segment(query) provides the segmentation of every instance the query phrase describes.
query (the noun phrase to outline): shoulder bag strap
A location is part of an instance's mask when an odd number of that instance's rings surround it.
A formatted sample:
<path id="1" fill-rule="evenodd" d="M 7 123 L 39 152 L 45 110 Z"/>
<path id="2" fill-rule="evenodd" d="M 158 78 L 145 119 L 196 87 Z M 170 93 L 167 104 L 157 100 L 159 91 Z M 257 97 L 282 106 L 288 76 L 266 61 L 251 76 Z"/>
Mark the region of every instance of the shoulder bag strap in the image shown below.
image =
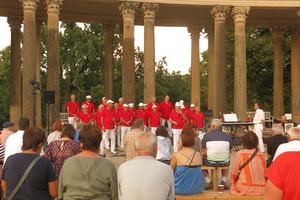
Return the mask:
<path id="1" fill-rule="evenodd" d="M 38 160 L 42 158 L 42 156 L 37 156 L 30 164 L 24 173 L 22 177 L 17 185 L 10 195 L 8 199 L 8 200 L 12 200 L 19 189 L 25 180 L 29 173 L 33 167 L 37 162 Z"/>
<path id="2" fill-rule="evenodd" d="M 239 178 L 240 173 L 243 168 L 248 164 L 249 164 L 249 163 L 255 156 L 258 152 L 258 149 L 256 149 L 249 159 L 239 168 L 238 174 L 235 180 L 233 181 L 237 181 Z"/>

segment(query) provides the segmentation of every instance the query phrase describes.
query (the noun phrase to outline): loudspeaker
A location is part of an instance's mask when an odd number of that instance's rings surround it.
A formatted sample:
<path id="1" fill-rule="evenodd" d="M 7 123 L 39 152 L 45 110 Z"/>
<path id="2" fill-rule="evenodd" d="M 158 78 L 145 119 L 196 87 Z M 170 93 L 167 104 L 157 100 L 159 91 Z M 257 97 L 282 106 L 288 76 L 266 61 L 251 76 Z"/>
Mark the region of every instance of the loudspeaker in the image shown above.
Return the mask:
<path id="1" fill-rule="evenodd" d="M 55 104 L 55 91 L 44 91 L 44 96 L 43 94 L 44 99 L 43 97 L 43 102 L 47 104 Z"/>
<path id="2" fill-rule="evenodd" d="M 202 111 L 205 117 L 212 117 L 213 115 L 213 110 L 205 110 L 207 111 Z"/>

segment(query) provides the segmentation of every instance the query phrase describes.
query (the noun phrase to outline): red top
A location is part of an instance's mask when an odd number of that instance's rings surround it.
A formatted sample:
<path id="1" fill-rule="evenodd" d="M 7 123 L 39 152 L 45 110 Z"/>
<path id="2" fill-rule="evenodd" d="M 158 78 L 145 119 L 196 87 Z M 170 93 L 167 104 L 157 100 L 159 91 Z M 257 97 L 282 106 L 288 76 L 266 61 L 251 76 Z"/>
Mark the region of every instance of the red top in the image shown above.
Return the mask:
<path id="1" fill-rule="evenodd" d="M 149 124 L 147 122 L 148 119 L 147 118 L 147 111 L 146 110 L 142 110 L 138 109 L 137 112 L 137 118 L 143 119 L 144 121 L 144 125 L 145 125 Z"/>
<path id="2" fill-rule="evenodd" d="M 158 127 L 160 124 L 160 112 L 156 112 L 150 111 L 148 113 L 148 117 L 150 122 L 149 126 L 152 127 Z"/>
<path id="3" fill-rule="evenodd" d="M 119 107 L 118 108 L 120 112 L 124 110 L 124 108 L 122 104 L 118 103 Z"/>
<path id="4" fill-rule="evenodd" d="M 115 128 L 114 124 L 115 125 L 113 120 L 114 118 L 114 113 L 113 109 L 106 109 L 108 108 L 104 109 L 102 113 L 103 121 L 104 124 L 102 125 L 106 128 L 104 129 L 113 129 Z"/>
<path id="5" fill-rule="evenodd" d="M 163 100 L 160 104 L 161 114 L 162 112 L 162 118 L 168 120 L 169 120 L 169 117 L 172 110 L 172 102 L 167 102 L 167 103 L 164 101 Z"/>
<path id="6" fill-rule="evenodd" d="M 193 116 L 195 112 L 195 109 L 193 112 L 189 107 L 186 111 L 187 115 L 186 117 L 191 120 L 192 120 Z"/>
<path id="7" fill-rule="evenodd" d="M 131 113 L 132 120 L 130 124 L 130 126 L 133 126 L 134 122 L 137 118 L 137 114 L 135 109 L 131 110 L 129 108 L 130 115 Z"/>
<path id="8" fill-rule="evenodd" d="M 67 108 L 69 108 L 69 112 L 70 112 L 68 115 L 68 117 L 75 117 L 69 114 L 71 113 L 76 115 L 74 116 L 76 116 L 79 111 L 80 105 L 79 107 L 79 103 L 75 101 L 73 102 L 74 101 L 69 101 L 66 105 Z"/>
<path id="9" fill-rule="evenodd" d="M 154 103 L 156 104 L 150 103 L 148 105 L 148 111 L 152 111 L 152 106 L 155 105 L 157 106 L 157 111 L 160 111 L 161 110 L 160 105 L 159 103 Z"/>
<path id="10" fill-rule="evenodd" d="M 105 108 L 107 108 L 107 104 L 102 103 L 98 105 L 101 105 Z"/>
<path id="11" fill-rule="evenodd" d="M 92 118 L 92 114 L 90 113 L 85 114 L 83 111 L 80 111 L 77 115 L 78 119 L 85 123 L 89 123 L 90 122 Z"/>
<path id="12" fill-rule="evenodd" d="M 81 106 L 86 105 L 88 106 L 88 111 L 89 113 L 93 113 L 93 112 L 95 109 L 94 103 L 93 102 L 89 102 L 85 101 L 86 102 L 83 102 Z"/>
<path id="13" fill-rule="evenodd" d="M 94 115 L 94 119 L 96 122 L 96 126 L 98 126 L 101 130 L 102 128 L 102 124 L 101 120 L 103 109 L 101 112 L 98 110 L 96 110 Z"/>
<path id="14" fill-rule="evenodd" d="M 194 112 L 191 119 L 193 120 L 194 125 L 198 126 L 196 127 L 199 128 L 203 128 L 203 126 L 204 114 L 202 112 L 196 113 L 198 112 Z"/>
<path id="15" fill-rule="evenodd" d="M 125 110 L 121 112 L 120 115 L 120 116 L 123 120 L 128 121 L 131 119 L 131 112 L 128 111 L 130 110 L 125 111 Z M 121 126 L 125 126 L 129 127 L 132 125 L 128 124 L 130 125 L 125 124 L 127 123 L 121 122 Z"/>
<path id="16" fill-rule="evenodd" d="M 114 116 L 116 124 L 119 124 L 120 120 L 120 113 L 122 113 L 118 110 L 115 110 L 114 108 Z"/>
<path id="17" fill-rule="evenodd" d="M 183 115 L 179 113 L 175 110 L 173 110 L 170 115 L 170 118 L 168 119 L 173 119 L 171 120 L 178 123 L 178 125 L 176 125 L 172 123 L 172 128 L 175 129 L 182 129 L 184 125 L 184 121 L 185 121 L 182 116 Z"/>

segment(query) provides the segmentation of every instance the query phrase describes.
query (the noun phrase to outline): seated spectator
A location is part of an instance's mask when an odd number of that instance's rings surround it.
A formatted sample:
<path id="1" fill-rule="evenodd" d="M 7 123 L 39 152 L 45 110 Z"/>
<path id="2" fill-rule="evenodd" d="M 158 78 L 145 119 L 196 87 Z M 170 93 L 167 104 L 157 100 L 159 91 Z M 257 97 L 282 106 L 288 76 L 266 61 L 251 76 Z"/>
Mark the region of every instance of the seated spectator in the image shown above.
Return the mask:
<path id="1" fill-rule="evenodd" d="M 157 160 L 169 165 L 170 164 L 171 154 L 172 143 L 169 137 L 168 131 L 166 127 L 164 126 L 159 126 L 157 129 L 155 135 L 156 133 L 157 139 L 158 149 L 156 158 Z"/>
<path id="2" fill-rule="evenodd" d="M 53 125 L 53 127 L 52 127 L 54 131 L 51 133 L 49 135 L 47 139 L 48 146 L 52 141 L 59 140 L 61 137 L 61 133 L 64 127 L 64 123 L 61 121 L 56 121 Z"/>
<path id="3" fill-rule="evenodd" d="M 230 153 L 232 149 L 232 140 L 231 136 L 227 133 L 222 132 L 220 129 L 222 126 L 222 122 L 218 119 L 212 119 L 210 125 L 210 131 L 204 135 L 202 142 L 202 151 L 204 156 L 203 159 L 203 166 L 222 167 L 231 165 L 230 164 Z M 222 177 L 221 185 L 224 185 L 224 189 L 229 189 L 227 182 L 228 169 L 221 169 Z M 212 189 L 213 187 L 212 181 L 208 175 L 208 173 L 205 169 L 204 174 L 206 182 L 206 188 L 204 189 Z"/>
<path id="4" fill-rule="evenodd" d="M 300 151 L 300 129 L 296 127 L 291 127 L 288 131 L 288 143 L 284 143 L 278 146 L 278 147 L 274 156 L 273 161 L 281 154 L 285 152 L 292 151 Z"/>
<path id="5" fill-rule="evenodd" d="M 175 179 L 174 177 L 175 195 L 188 195 L 199 194 L 204 190 L 205 182 L 203 173 L 201 169 L 202 161 L 202 157 L 200 152 L 196 151 L 192 148 L 195 142 L 194 138 L 194 134 L 189 131 L 182 131 L 181 136 L 182 145 L 182 149 L 172 155 L 171 160 L 171 164 L 169 165 L 173 168 Z"/>
<path id="6" fill-rule="evenodd" d="M 200 153 L 201 145 L 201 141 L 197 134 L 195 129 L 193 123 L 188 121 L 185 125 L 184 125 L 182 130 L 185 131 L 190 131 L 194 136 L 195 143 L 194 144 L 192 148 L 196 151 L 199 151 Z M 179 142 L 179 146 L 178 149 L 181 149 L 182 145 L 181 139 Z"/>
<path id="7" fill-rule="evenodd" d="M 6 141 L 8 137 L 14 133 L 14 126 L 15 124 L 11 122 L 4 122 L 2 126 L 3 129 L 0 136 L 0 142 L 5 149 L 6 147 Z"/>
<path id="8" fill-rule="evenodd" d="M 157 148 L 157 143 L 155 135 L 151 133 L 143 133 L 136 139 L 136 148 L 138 156 L 131 160 L 122 164 L 119 168 L 118 172 L 119 200 L 158 200 L 162 199 L 167 200 L 174 200 L 174 176 L 171 168 L 167 165 L 160 162 L 156 160 Z"/>
<path id="9" fill-rule="evenodd" d="M 79 122 L 78 124 L 77 122 L 77 128 L 75 134 L 75 138 L 73 139 L 77 142 L 81 142 L 79 140 L 80 133 L 80 129 L 85 125 L 83 122 Z"/>
<path id="10" fill-rule="evenodd" d="M 51 200 L 51 197 L 57 197 L 57 179 L 51 163 L 47 158 L 39 156 L 46 139 L 44 131 L 38 128 L 34 127 L 29 127 L 24 131 L 23 139 L 22 152 L 10 156 L 6 161 L 3 171 L 1 184 L 7 199 L 14 199 L 47 200 Z M 13 198 L 10 196 L 28 167 L 38 156 L 40 158 L 35 164 L 19 189 L 16 193 Z"/>
<path id="11" fill-rule="evenodd" d="M 61 169 L 66 159 L 81 152 L 81 148 L 78 142 L 74 141 L 75 135 L 75 130 L 73 126 L 69 124 L 67 124 L 63 130 L 61 135 L 61 139 L 60 140 L 56 140 L 50 143 L 50 144 L 47 148 L 46 154 L 45 155 L 52 163 L 57 177 L 59 177 Z"/>
<path id="12" fill-rule="evenodd" d="M 264 191 L 265 184 L 266 182 L 264 172 L 265 174 L 266 167 L 265 154 L 257 150 L 258 142 L 258 138 L 256 134 L 252 131 L 247 131 L 244 136 L 242 141 L 245 149 L 237 152 L 233 167 L 232 169 L 230 193 L 234 195 L 248 196 L 246 195 L 258 196 L 263 195 Z M 255 152 L 255 155 L 248 164 L 241 168 L 249 159 Z"/>
<path id="13" fill-rule="evenodd" d="M 116 171 L 115 167 L 112 162 L 102 157 L 98 154 L 101 140 L 102 140 L 101 131 L 97 126 L 91 125 L 84 125 L 80 132 L 80 141 L 82 148 L 82 152 L 78 154 L 67 159 L 64 164 L 61 170 L 59 181 L 59 198 L 66 200 L 71 199 L 99 199 L 116 200 L 118 199 L 117 186 L 117 178 Z"/>
<path id="14" fill-rule="evenodd" d="M 300 155 L 299 151 L 294 151 L 292 152 L 287 152 L 283 153 L 276 158 L 266 173 L 266 177 L 268 178 L 265 189 L 263 200 L 296 200 L 300 199 L 300 180 L 299 182 L 300 176 L 299 165 Z"/>
<path id="15" fill-rule="evenodd" d="M 269 138 L 267 141 L 267 167 L 269 167 L 270 166 L 272 162 L 277 149 L 279 145 L 283 143 L 287 143 L 288 142 L 287 137 L 286 138 L 283 134 L 283 128 L 281 124 L 274 124 L 272 127 L 272 133 L 273 137 Z"/>

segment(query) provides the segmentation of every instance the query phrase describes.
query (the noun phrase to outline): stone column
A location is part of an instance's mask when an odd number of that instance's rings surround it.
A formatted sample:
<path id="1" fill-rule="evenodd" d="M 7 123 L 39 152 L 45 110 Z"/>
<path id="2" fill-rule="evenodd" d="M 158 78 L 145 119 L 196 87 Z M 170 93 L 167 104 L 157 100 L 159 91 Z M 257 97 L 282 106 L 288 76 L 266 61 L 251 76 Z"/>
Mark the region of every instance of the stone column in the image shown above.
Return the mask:
<path id="1" fill-rule="evenodd" d="M 60 106 L 60 73 L 59 50 L 59 15 L 63 0 L 44 0 L 47 5 L 47 13 L 48 17 L 47 22 L 48 37 L 47 52 L 48 50 L 47 59 L 47 90 L 55 91 L 55 104 L 50 104 L 49 109 L 49 122 L 51 126 L 55 121 L 59 120 Z"/>
<path id="2" fill-rule="evenodd" d="M 251 7 L 234 7 L 232 11 L 235 27 L 235 36 L 234 69 L 234 113 L 236 113 L 239 119 L 242 121 L 246 120 L 247 104 L 247 89 L 246 56 L 246 46 L 245 27 L 247 15 L 248 15 Z"/>
<path id="3" fill-rule="evenodd" d="M 18 17 L 10 16 L 12 17 L 8 17 L 8 22 L 10 26 L 11 30 L 11 58 L 10 79 L 10 121 L 16 124 L 21 117 L 22 112 L 21 107 L 21 60 L 20 39 L 21 34 L 20 31 L 21 25 L 23 22 L 22 18 Z"/>
<path id="4" fill-rule="evenodd" d="M 121 2 L 121 4 L 119 8 L 123 17 L 123 54 L 122 77 L 122 95 L 125 100 L 125 102 L 129 103 L 130 102 L 135 102 L 135 76 L 134 43 L 134 26 L 135 12 L 139 4 L 137 2 L 123 1 L 125 2 Z"/>
<path id="5" fill-rule="evenodd" d="M 40 69 L 41 65 L 40 61 L 41 47 L 41 28 L 43 21 L 44 20 L 38 19 L 37 18 L 36 27 L 36 81 L 41 83 L 41 71 Z M 36 105 L 35 112 L 36 114 L 35 119 L 37 128 L 38 127 L 42 127 L 41 106 L 41 90 L 36 90 Z"/>
<path id="6" fill-rule="evenodd" d="M 144 102 L 150 102 L 152 97 L 156 96 L 155 87 L 155 36 L 154 29 L 156 12 L 158 11 L 159 6 L 158 4 L 148 3 L 143 3 L 141 9 L 143 13 L 144 17 Z"/>
<path id="7" fill-rule="evenodd" d="M 211 13 L 214 19 L 214 61 L 215 68 L 214 73 L 214 110 L 213 108 L 214 117 L 222 116 L 222 114 L 226 112 L 226 63 L 225 40 L 225 25 L 226 15 L 229 11 L 230 6 L 214 6 L 211 11 Z"/>
<path id="8" fill-rule="evenodd" d="M 300 78 L 299 80 L 300 72 L 300 27 L 296 26 L 292 26 L 294 27 L 290 27 L 292 35 L 291 36 L 291 100 L 292 120 L 293 122 L 300 123 L 300 110 L 299 112 L 300 106 L 299 107 L 300 101 Z"/>
<path id="9" fill-rule="evenodd" d="M 191 42 L 192 40 L 191 49 L 191 103 L 200 106 L 200 59 L 199 39 L 200 33 L 202 29 L 202 27 L 200 26 L 190 26 L 189 25 L 188 30 L 191 35 Z"/>
<path id="10" fill-rule="evenodd" d="M 33 88 L 29 82 L 31 80 L 35 80 L 36 52 L 35 48 L 36 42 L 36 19 L 35 17 L 37 4 L 40 0 L 19 0 L 22 4 L 24 15 L 24 32 L 23 36 L 24 40 L 23 45 L 23 79 L 22 84 L 23 82 L 22 89 L 23 87 L 22 96 L 23 103 L 22 106 L 23 110 L 22 111 L 22 117 L 29 118 L 31 126 L 33 124 L 33 120 L 34 112 L 33 114 L 34 105 L 33 107 L 34 98 L 32 94 L 33 92 Z"/>
<path id="11" fill-rule="evenodd" d="M 214 28 L 213 26 L 204 27 L 207 34 L 208 44 L 208 86 L 207 90 L 208 96 L 208 110 L 213 110 L 214 108 L 214 70 L 215 66 L 214 65 Z"/>
<path id="12" fill-rule="evenodd" d="M 105 57 L 104 76 L 104 81 L 105 79 L 104 86 L 104 96 L 108 98 L 109 99 L 113 99 L 113 85 L 114 75 L 113 70 L 114 72 L 113 63 L 113 37 L 115 25 L 114 24 L 104 23 L 103 24 L 104 35 L 105 41 Z"/>
<path id="13" fill-rule="evenodd" d="M 286 29 L 287 28 L 279 26 L 275 26 L 271 28 L 271 31 L 273 35 L 274 43 L 274 61 L 273 68 L 274 66 L 273 77 L 273 102 L 274 108 L 273 106 L 275 120 L 276 119 L 280 119 L 280 118 L 284 112 L 284 88 L 283 67 L 283 43 L 282 41 L 284 33 Z"/>

